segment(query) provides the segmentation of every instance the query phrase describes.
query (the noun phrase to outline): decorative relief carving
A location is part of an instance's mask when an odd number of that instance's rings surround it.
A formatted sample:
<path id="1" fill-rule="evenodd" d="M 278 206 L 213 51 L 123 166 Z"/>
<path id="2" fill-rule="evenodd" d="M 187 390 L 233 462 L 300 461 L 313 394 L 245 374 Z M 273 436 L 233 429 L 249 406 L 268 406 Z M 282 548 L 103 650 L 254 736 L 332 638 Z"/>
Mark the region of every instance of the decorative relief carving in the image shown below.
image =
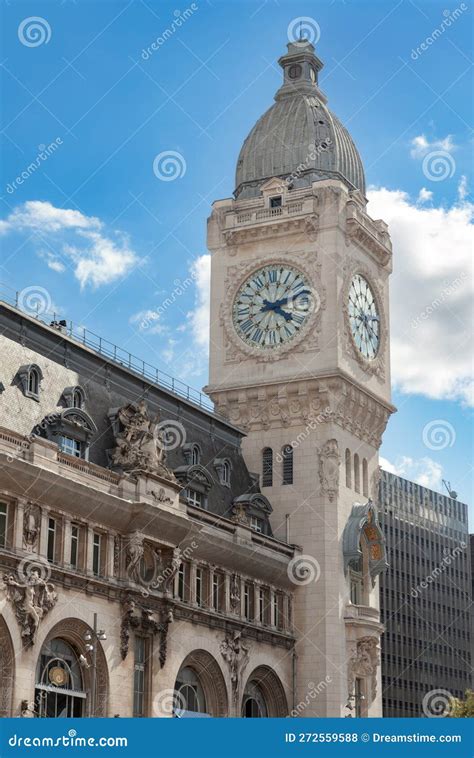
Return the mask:
<path id="1" fill-rule="evenodd" d="M 240 606 L 241 598 L 240 587 L 238 577 L 234 574 L 232 577 L 230 585 L 230 603 L 231 607 L 234 611 Z"/>
<path id="2" fill-rule="evenodd" d="M 232 636 L 226 636 L 220 646 L 220 651 L 229 668 L 231 682 L 232 700 L 234 708 L 238 708 L 240 685 L 243 673 L 248 663 L 250 655 L 250 647 L 245 644 L 242 639 L 242 632 L 236 630 Z"/>
<path id="3" fill-rule="evenodd" d="M 144 553 L 143 536 L 137 533 L 128 536 L 126 552 L 126 556 L 127 576 L 133 581 L 140 584 L 142 580 L 141 571 L 141 563 Z"/>
<path id="4" fill-rule="evenodd" d="M 166 464 L 165 448 L 159 426 L 159 418 L 150 419 L 145 401 L 141 400 L 137 403 L 128 403 L 120 408 L 117 413 L 120 429 L 116 434 L 116 446 L 112 454 L 112 464 L 128 473 L 148 473 L 158 475 L 175 482 L 174 474 Z"/>
<path id="5" fill-rule="evenodd" d="M 356 678 L 369 679 L 371 684 L 370 701 L 373 701 L 376 695 L 377 677 L 377 672 L 380 661 L 379 649 L 378 647 L 379 639 L 374 636 L 366 636 L 358 640 L 354 646 L 349 661 L 348 673 L 349 677 L 349 695 L 353 694 L 354 686 Z"/>
<path id="6" fill-rule="evenodd" d="M 27 549 L 32 550 L 36 546 L 40 529 L 41 517 L 41 510 L 39 506 L 29 502 L 26 507 L 24 512 L 23 535 L 24 543 Z"/>
<path id="7" fill-rule="evenodd" d="M 227 302 L 220 305 L 220 321 L 224 328 L 224 344 L 227 363 L 239 361 L 247 357 L 253 357 L 259 362 L 272 362 L 299 350 L 318 350 L 319 336 L 321 325 L 321 312 L 326 308 L 326 292 L 321 279 L 321 265 L 317 261 L 316 252 L 297 251 L 286 257 L 269 257 L 268 260 L 256 259 L 228 266 L 226 276 L 224 288 L 228 295 Z M 236 333 L 232 321 L 232 305 L 238 290 L 247 277 L 263 266 L 273 264 L 289 265 L 289 262 L 303 273 L 312 286 L 314 293 L 314 308 L 306 323 L 292 340 L 274 350 L 264 350 L 247 345 Z"/>
<path id="8" fill-rule="evenodd" d="M 233 506 L 231 520 L 238 524 L 242 524 L 243 525 L 248 526 L 249 522 L 249 519 L 247 515 L 247 507 L 242 503 L 238 503 Z"/>
<path id="9" fill-rule="evenodd" d="M 43 579 L 38 568 L 33 565 L 27 570 L 19 581 L 12 574 L 3 576 L 7 591 L 7 596 L 12 605 L 21 630 L 21 634 L 24 647 L 28 648 L 34 645 L 37 631 L 41 620 L 54 606 L 57 600 L 57 595 L 54 584 Z"/>
<path id="10" fill-rule="evenodd" d="M 319 451 L 319 463 L 320 461 L 319 473 L 322 492 L 328 496 L 330 502 L 334 501 L 338 493 L 339 485 L 339 470 L 341 459 L 338 448 L 338 444 L 336 439 L 329 439 Z"/>
<path id="11" fill-rule="evenodd" d="M 127 657 L 129 649 L 130 637 L 132 630 L 143 634 L 152 636 L 159 635 L 159 659 L 161 668 L 165 665 L 167 654 L 167 643 L 169 626 L 173 619 L 173 613 L 171 609 L 164 607 L 158 610 L 151 609 L 138 604 L 132 597 L 128 596 L 122 604 L 122 616 L 120 636 L 121 642 L 121 656 L 123 661 Z"/>
<path id="12" fill-rule="evenodd" d="M 370 486 L 370 490 L 372 502 L 377 505 L 379 501 L 379 488 L 381 476 L 381 468 L 378 464 L 371 475 Z"/>
<path id="13" fill-rule="evenodd" d="M 384 305 L 384 290 L 371 271 L 363 264 L 355 260 L 345 262 L 344 270 L 343 283 L 341 290 L 341 296 L 342 300 L 340 309 L 343 321 L 343 332 L 347 350 L 355 359 L 364 372 L 378 376 L 381 380 L 385 380 L 385 354 L 389 336 Z M 355 274 L 361 274 L 370 285 L 376 301 L 379 318 L 380 338 L 378 352 L 374 359 L 369 360 L 364 357 L 358 348 L 354 340 L 350 324 L 349 309 L 349 292 L 352 280 Z"/>

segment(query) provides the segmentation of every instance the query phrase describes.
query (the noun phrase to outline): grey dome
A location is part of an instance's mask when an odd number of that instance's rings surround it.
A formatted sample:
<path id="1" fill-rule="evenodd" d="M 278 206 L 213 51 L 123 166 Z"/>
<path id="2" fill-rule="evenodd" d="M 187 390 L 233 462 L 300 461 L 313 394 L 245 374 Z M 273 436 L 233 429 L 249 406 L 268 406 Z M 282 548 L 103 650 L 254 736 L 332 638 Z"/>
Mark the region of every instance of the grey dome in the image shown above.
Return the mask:
<path id="1" fill-rule="evenodd" d="M 314 48 L 307 40 L 288 44 L 289 53 L 278 61 L 284 70 L 284 83 L 275 96 L 276 102 L 257 122 L 243 144 L 237 163 L 235 196 L 240 199 L 260 196 L 260 185 L 272 177 L 284 178 L 293 188 L 309 186 L 315 181 L 326 178 L 339 178 L 352 189 L 357 188 L 365 195 L 365 181 L 362 161 L 351 137 L 346 129 L 326 105 L 326 98 L 319 88 L 317 82 L 318 74 L 323 64 L 314 54 Z"/>

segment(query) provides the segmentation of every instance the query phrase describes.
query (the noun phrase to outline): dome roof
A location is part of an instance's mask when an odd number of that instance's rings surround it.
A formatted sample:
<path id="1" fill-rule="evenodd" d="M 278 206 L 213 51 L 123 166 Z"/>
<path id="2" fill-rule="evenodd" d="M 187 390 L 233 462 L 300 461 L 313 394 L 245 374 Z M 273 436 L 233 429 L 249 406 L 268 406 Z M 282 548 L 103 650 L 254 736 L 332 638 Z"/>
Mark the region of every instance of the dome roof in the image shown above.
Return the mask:
<path id="1" fill-rule="evenodd" d="M 305 39 L 288 44 L 288 53 L 279 60 L 284 72 L 284 83 L 275 96 L 276 102 L 257 122 L 243 144 L 237 164 L 235 197 L 241 199 L 259 196 L 261 185 L 270 178 L 277 176 L 283 178 L 294 188 L 309 186 L 315 181 L 330 178 L 342 179 L 351 189 L 357 188 L 365 195 L 365 181 L 362 161 L 349 133 L 327 106 L 327 99 L 318 87 L 318 74 L 323 65 L 314 53 L 314 46 Z"/>

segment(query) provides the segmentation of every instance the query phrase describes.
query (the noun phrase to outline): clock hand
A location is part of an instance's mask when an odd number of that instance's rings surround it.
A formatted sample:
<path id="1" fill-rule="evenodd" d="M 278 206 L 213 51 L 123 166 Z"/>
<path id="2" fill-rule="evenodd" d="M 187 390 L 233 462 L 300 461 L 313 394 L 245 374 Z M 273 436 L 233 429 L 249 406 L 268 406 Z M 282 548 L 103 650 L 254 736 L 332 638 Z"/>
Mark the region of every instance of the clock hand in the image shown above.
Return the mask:
<path id="1" fill-rule="evenodd" d="M 284 317 L 284 318 L 287 322 L 292 320 L 293 319 L 292 315 L 284 311 L 280 306 L 277 305 L 273 307 L 274 312 Z"/>
<path id="2" fill-rule="evenodd" d="M 275 301 L 272 303 L 265 299 L 263 300 L 264 306 L 259 310 L 263 311 L 271 309 L 274 310 L 282 305 L 288 304 L 288 301 L 293 301 L 297 298 L 303 295 L 309 295 L 312 293 L 308 290 L 303 290 L 293 296 L 288 296 Z"/>

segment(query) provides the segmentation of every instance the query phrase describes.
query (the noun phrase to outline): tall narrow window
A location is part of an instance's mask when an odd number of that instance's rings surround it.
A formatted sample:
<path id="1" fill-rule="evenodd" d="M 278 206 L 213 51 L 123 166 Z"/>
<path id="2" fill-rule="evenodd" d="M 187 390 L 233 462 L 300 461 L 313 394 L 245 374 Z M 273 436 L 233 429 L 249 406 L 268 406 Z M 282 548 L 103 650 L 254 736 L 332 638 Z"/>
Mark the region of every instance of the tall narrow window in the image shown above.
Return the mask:
<path id="1" fill-rule="evenodd" d="M 357 453 L 354 456 L 354 488 L 356 492 L 360 492 L 360 468 L 359 457 Z"/>
<path id="2" fill-rule="evenodd" d="M 92 565 L 93 573 L 95 576 L 99 576 L 101 572 L 101 562 L 102 540 L 102 535 L 98 534 L 93 534 L 93 556 Z"/>
<path id="3" fill-rule="evenodd" d="M 83 405 L 83 394 L 80 388 L 75 388 L 72 395 L 72 403 L 74 408 L 77 408 L 82 409 Z"/>
<path id="4" fill-rule="evenodd" d="M 355 704 L 355 716 L 358 718 L 362 717 L 362 710 L 363 694 L 362 679 L 357 677 L 355 680 L 354 692 Z"/>
<path id="5" fill-rule="evenodd" d="M 178 573 L 178 598 L 183 602 L 185 598 L 185 568 L 184 563 L 181 563 Z"/>
<path id="6" fill-rule="evenodd" d="M 4 503 L 0 503 L 0 548 L 4 548 L 6 544 L 7 524 L 7 505 Z"/>
<path id="7" fill-rule="evenodd" d="M 148 640 L 140 636 L 135 636 L 135 654 L 134 667 L 133 690 L 133 717 L 146 717 L 146 695 L 148 659 L 147 649 L 148 647 Z"/>
<path id="8" fill-rule="evenodd" d="M 249 620 L 250 618 L 250 586 L 247 584 L 245 584 L 244 589 L 244 615 L 245 619 Z"/>
<path id="9" fill-rule="evenodd" d="M 283 485 L 293 484 L 293 449 L 291 445 L 287 445 L 282 448 L 283 464 Z"/>
<path id="10" fill-rule="evenodd" d="M 220 579 L 219 574 L 214 573 L 212 583 L 212 608 L 217 611 L 219 608 L 219 593 Z"/>
<path id="11" fill-rule="evenodd" d="M 203 569 L 199 567 L 196 569 L 195 592 L 195 597 L 197 605 L 201 606 L 203 601 Z"/>
<path id="12" fill-rule="evenodd" d="M 77 568 L 78 564 L 79 548 L 79 526 L 76 524 L 71 524 L 71 542 L 70 563 L 73 568 Z"/>
<path id="13" fill-rule="evenodd" d="M 200 454 L 200 449 L 198 445 L 194 445 L 192 449 L 192 464 L 197 466 L 200 462 L 201 455 Z"/>
<path id="14" fill-rule="evenodd" d="M 28 375 L 28 391 L 31 395 L 38 396 L 39 394 L 39 387 L 40 381 L 38 372 L 35 368 L 31 368 Z"/>
<path id="15" fill-rule="evenodd" d="M 225 461 L 222 470 L 222 483 L 226 485 L 230 485 L 231 468 L 230 463 L 229 461 Z"/>
<path id="16" fill-rule="evenodd" d="M 351 454 L 349 449 L 346 449 L 345 454 L 345 469 L 346 487 L 350 489 L 352 485 L 351 466 Z"/>
<path id="17" fill-rule="evenodd" d="M 259 591 L 259 598 L 258 596 L 259 606 L 258 613 L 259 617 L 259 621 L 262 623 L 264 622 L 265 612 L 265 593 L 264 588 L 260 588 Z"/>
<path id="18" fill-rule="evenodd" d="M 262 487 L 271 487 L 273 483 L 273 452 L 271 448 L 264 448 L 262 452 Z"/>
<path id="19" fill-rule="evenodd" d="M 362 487 L 363 495 L 367 497 L 368 495 L 368 466 L 367 461 L 364 457 L 362 464 Z"/>
<path id="20" fill-rule="evenodd" d="M 272 603 L 272 623 L 276 628 L 278 625 L 278 597 L 275 592 L 273 596 Z"/>
<path id="21" fill-rule="evenodd" d="M 47 557 L 50 562 L 55 561 L 56 535 L 56 520 L 53 518 L 49 518 L 48 523 L 48 528 L 47 551 Z"/>

